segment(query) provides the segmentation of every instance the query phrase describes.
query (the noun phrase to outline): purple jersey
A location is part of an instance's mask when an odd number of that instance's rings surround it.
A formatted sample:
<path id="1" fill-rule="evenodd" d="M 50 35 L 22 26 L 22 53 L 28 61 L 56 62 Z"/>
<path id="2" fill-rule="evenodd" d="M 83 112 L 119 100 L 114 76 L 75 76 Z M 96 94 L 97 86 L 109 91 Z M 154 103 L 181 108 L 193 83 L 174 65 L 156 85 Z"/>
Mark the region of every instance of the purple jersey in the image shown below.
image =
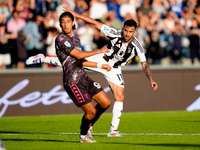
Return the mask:
<path id="1" fill-rule="evenodd" d="M 57 37 L 55 43 L 56 53 L 62 65 L 63 71 L 63 79 L 64 85 L 69 84 L 67 85 L 78 83 L 80 83 L 85 80 L 88 80 L 89 78 L 84 69 L 83 70 L 82 60 L 80 60 L 70 55 L 70 52 L 75 48 L 79 50 L 81 50 L 81 46 L 80 41 L 77 37 L 72 37 L 72 38 L 62 33 L 60 33 Z"/>

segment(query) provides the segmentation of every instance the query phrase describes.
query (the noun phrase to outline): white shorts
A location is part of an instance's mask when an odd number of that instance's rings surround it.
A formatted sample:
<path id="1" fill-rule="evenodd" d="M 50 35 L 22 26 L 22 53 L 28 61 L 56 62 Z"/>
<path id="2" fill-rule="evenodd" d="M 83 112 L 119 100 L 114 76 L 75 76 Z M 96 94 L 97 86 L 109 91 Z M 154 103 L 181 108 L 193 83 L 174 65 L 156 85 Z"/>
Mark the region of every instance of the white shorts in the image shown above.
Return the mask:
<path id="1" fill-rule="evenodd" d="M 11 58 L 10 54 L 0 54 L 0 66 L 3 65 L 10 65 L 11 63 Z"/>
<path id="2" fill-rule="evenodd" d="M 107 81 L 112 83 L 118 86 L 123 87 L 124 87 L 125 84 L 124 81 L 121 69 L 121 66 L 117 67 L 119 68 L 112 68 L 111 71 L 104 70 L 104 69 L 97 68 L 87 67 L 83 67 L 85 68 L 93 71 L 98 72 L 102 74 L 103 74 Z M 103 57 L 105 55 L 102 53 L 100 54 L 94 55 L 90 57 L 86 58 L 86 60 L 93 62 L 95 62 L 105 64 L 109 64 L 107 61 L 105 61 Z M 110 64 L 110 65 L 112 66 L 112 64 Z"/>

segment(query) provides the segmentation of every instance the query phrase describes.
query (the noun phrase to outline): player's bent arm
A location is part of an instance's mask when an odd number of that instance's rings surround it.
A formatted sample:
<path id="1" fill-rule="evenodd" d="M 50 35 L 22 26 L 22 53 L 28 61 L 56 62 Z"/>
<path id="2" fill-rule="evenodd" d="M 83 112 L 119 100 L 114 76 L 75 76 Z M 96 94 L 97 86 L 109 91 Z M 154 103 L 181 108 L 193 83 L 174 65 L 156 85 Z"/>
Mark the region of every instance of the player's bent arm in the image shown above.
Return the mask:
<path id="1" fill-rule="evenodd" d="M 147 62 L 145 61 L 143 62 L 141 62 L 142 67 L 145 74 L 149 80 L 151 84 L 151 85 L 153 88 L 153 90 L 157 90 L 158 86 L 157 84 L 153 79 L 151 73 L 150 68 Z"/>
<path id="2" fill-rule="evenodd" d="M 70 55 L 77 58 L 77 59 L 81 59 L 89 57 L 100 53 L 104 53 L 109 52 L 109 49 L 106 49 L 104 46 L 103 48 L 91 51 L 81 51 L 75 48 L 70 52 Z"/>
<path id="3" fill-rule="evenodd" d="M 92 62 L 85 59 L 83 59 L 83 66 L 88 67 L 98 68 L 107 70 L 108 71 L 109 71 L 113 68 L 108 64 L 101 64 L 96 62 Z"/>
<path id="4" fill-rule="evenodd" d="M 85 22 L 89 22 L 88 23 L 93 25 L 94 26 L 98 29 L 101 30 L 101 29 L 103 25 L 102 23 L 97 21 L 93 19 L 79 14 L 73 11 L 70 7 L 66 5 L 66 6 L 63 7 L 63 9 L 64 11 L 72 13 L 74 17 L 78 18 L 85 21 Z"/>

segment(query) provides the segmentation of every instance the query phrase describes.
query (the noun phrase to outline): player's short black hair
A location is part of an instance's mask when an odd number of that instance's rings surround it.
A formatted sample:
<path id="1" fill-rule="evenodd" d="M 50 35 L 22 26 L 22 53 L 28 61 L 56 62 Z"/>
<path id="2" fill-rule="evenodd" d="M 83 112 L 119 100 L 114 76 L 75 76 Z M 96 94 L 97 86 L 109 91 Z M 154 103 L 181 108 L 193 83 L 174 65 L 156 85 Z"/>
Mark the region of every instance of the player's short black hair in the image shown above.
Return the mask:
<path id="1" fill-rule="evenodd" d="M 130 27 L 134 26 L 136 30 L 137 26 L 137 24 L 135 20 L 131 19 L 129 20 L 127 20 L 124 22 L 124 26 L 126 26 L 126 25 Z"/>
<path id="2" fill-rule="evenodd" d="M 60 27 L 61 25 L 61 21 L 64 16 L 68 16 L 72 19 L 72 23 L 74 20 L 74 16 L 69 12 L 64 12 L 60 15 L 59 19 Z M 74 31 L 76 29 L 75 24 L 74 25 L 72 28 Z"/>

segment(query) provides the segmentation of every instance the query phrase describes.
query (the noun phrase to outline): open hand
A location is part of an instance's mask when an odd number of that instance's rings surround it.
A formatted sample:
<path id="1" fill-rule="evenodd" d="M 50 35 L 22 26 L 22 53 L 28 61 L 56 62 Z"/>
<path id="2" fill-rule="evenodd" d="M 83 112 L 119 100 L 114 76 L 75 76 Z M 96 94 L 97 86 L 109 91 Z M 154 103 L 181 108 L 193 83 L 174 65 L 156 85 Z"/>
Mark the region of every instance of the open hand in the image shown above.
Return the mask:
<path id="1" fill-rule="evenodd" d="M 63 7 L 63 11 L 68 12 L 69 12 L 73 15 L 74 15 L 74 11 L 67 5 L 66 5 L 64 6 Z"/>

